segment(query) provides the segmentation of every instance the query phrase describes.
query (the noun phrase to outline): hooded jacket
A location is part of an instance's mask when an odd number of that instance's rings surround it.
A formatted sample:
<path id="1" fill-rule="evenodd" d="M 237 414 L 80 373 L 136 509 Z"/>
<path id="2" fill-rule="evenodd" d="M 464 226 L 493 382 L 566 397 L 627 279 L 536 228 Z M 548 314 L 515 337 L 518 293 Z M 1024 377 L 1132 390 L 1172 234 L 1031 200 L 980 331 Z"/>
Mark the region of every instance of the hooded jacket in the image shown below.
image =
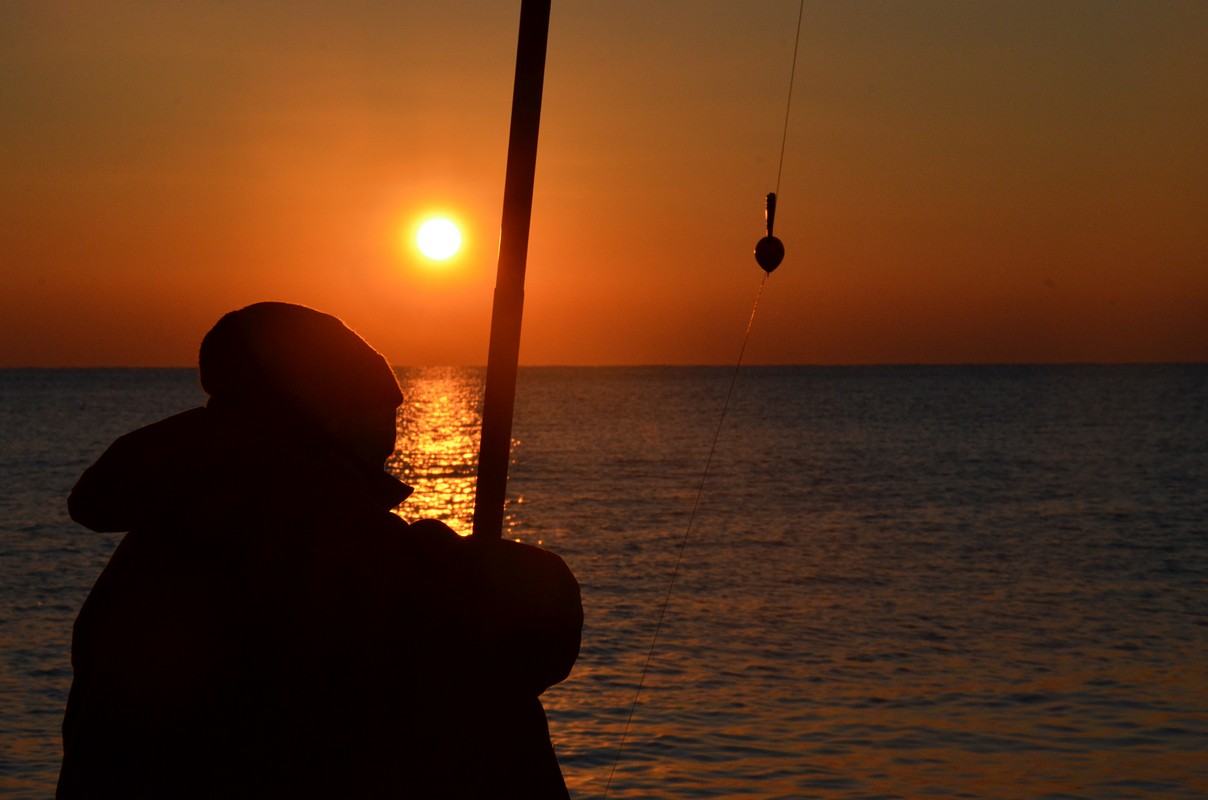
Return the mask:
<path id="1" fill-rule="evenodd" d="M 75 674 L 63 727 L 65 753 L 57 797 L 413 797 L 567 797 L 538 695 L 568 675 L 578 653 L 582 616 L 578 585 L 563 561 L 547 551 L 510 542 L 466 540 L 434 520 L 408 524 L 391 512 L 411 490 L 383 472 L 366 469 L 298 431 L 216 408 L 197 408 L 119 438 L 81 478 L 68 500 L 72 518 L 95 531 L 128 531 L 84 604 L 73 631 L 72 661 Z"/>

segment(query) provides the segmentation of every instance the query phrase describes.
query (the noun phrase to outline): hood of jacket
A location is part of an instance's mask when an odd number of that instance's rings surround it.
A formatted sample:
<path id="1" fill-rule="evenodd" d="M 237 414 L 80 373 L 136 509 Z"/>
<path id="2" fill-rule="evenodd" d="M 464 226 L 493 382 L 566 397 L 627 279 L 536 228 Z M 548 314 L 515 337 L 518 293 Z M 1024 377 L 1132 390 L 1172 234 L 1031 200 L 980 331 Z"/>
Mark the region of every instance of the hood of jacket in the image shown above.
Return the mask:
<path id="1" fill-rule="evenodd" d="M 75 521 L 97 532 L 122 532 L 145 528 L 170 526 L 186 536 L 213 537 L 230 528 L 230 521 L 295 515 L 311 518 L 327 509 L 382 512 L 399 505 L 413 490 L 384 472 L 364 469 L 311 439 L 287 435 L 273 426 L 197 407 L 134 431 L 116 440 L 95 463 L 84 472 L 68 498 L 69 513 Z"/>

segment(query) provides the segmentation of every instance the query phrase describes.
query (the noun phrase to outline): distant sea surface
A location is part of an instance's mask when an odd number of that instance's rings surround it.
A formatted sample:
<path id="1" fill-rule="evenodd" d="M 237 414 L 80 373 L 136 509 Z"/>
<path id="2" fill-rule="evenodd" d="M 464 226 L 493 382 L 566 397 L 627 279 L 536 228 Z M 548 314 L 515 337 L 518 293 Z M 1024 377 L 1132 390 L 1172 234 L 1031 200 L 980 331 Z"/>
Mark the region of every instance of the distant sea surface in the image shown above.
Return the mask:
<path id="1" fill-rule="evenodd" d="M 687 539 L 659 638 L 607 796 L 618 798 L 1208 798 L 1208 365 L 827 368 L 743 368 L 707 476 L 703 473 L 733 372 L 727 368 L 529 368 L 520 372 L 506 534 L 560 553 L 580 578 L 587 615 L 582 655 L 570 679 L 544 695 L 561 764 L 575 798 L 602 796 L 681 547 Z M 0 797 L 43 798 L 52 795 L 60 754 L 58 729 L 70 682 L 69 643 L 73 618 L 120 536 L 89 533 L 68 520 L 64 500 L 79 473 L 119 434 L 204 401 L 190 370 L 1 370 L 0 392 Z M 418 491 L 399 511 L 407 518 L 438 517 L 467 532 L 471 513 L 483 373 L 475 369 L 403 369 L 399 448 L 389 467 Z"/>

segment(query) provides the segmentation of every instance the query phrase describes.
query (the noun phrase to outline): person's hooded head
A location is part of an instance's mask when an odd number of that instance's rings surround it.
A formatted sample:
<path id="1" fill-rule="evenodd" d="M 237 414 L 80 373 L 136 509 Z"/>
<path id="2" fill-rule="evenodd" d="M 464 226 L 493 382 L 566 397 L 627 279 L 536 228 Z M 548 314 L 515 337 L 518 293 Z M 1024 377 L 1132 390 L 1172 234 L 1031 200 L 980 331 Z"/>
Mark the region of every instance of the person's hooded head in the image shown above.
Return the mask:
<path id="1" fill-rule="evenodd" d="M 320 439 L 353 459 L 380 467 L 395 447 L 395 413 L 403 398 L 394 374 L 384 357 L 337 318 L 304 306 L 275 302 L 262 302 L 225 314 L 202 340 L 199 357 L 200 385 L 210 396 L 208 407 L 240 414 L 270 425 L 300 426 L 299 436 Z"/>

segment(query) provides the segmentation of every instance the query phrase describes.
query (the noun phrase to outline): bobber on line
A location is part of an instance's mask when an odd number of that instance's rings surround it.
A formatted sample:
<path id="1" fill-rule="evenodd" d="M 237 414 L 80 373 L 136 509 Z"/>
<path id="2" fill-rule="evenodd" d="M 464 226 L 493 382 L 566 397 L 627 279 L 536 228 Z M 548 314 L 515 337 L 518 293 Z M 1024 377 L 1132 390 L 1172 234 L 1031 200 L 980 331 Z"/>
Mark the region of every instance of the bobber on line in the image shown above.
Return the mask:
<path id="1" fill-rule="evenodd" d="M 773 235 L 774 222 L 776 205 L 776 193 L 768 193 L 766 197 L 765 213 L 766 225 L 766 236 L 758 241 L 754 250 L 755 259 L 760 267 L 769 274 L 779 266 L 785 256 L 785 249 L 781 241 Z"/>

